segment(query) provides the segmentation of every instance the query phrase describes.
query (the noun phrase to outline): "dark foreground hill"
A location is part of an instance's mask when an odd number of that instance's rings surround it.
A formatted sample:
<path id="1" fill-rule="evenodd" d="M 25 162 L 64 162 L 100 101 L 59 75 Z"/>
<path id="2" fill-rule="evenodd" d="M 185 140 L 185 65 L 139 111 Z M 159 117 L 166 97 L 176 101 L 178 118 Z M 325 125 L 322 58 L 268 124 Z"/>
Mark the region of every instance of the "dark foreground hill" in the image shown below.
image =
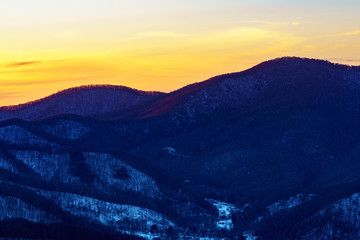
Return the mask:
<path id="1" fill-rule="evenodd" d="M 223 75 L 185 87 L 169 94 L 134 94 L 145 101 L 125 101 L 121 99 L 103 112 L 100 101 L 97 113 L 71 112 L 77 115 L 55 115 L 69 112 L 52 111 L 52 117 L 38 121 L 25 121 L 46 116 L 28 118 L 19 110 L 13 109 L 13 114 L 24 119 L 11 119 L 0 123 L 0 206 L 0 237 L 55 238 L 78 238 L 79 234 L 87 234 L 95 237 L 122 239 L 140 237 L 148 239 L 191 239 L 195 237 L 237 239 L 360 239 L 360 163 L 358 159 L 360 152 L 360 68 L 334 64 L 319 60 L 292 58 L 282 58 L 266 62 L 244 72 Z M 84 102 L 92 95 L 88 92 L 85 99 L 79 98 Z M 18 226 L 17 231 L 8 226 Z M 41 104 L 49 104 L 46 99 Z"/>

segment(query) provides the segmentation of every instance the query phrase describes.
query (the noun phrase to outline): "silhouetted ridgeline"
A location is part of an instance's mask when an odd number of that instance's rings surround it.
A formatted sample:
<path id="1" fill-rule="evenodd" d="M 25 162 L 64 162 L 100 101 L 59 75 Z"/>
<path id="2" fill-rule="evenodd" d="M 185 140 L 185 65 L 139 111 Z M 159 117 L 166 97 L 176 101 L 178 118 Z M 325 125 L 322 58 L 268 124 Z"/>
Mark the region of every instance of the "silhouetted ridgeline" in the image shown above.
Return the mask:
<path id="1" fill-rule="evenodd" d="M 271 81 L 264 79 L 257 83 L 257 79 L 263 77 L 272 78 L 276 77 L 282 79 L 286 82 L 289 77 L 308 78 L 307 74 L 331 74 L 330 79 L 334 78 L 341 80 L 333 74 L 341 72 L 351 78 L 358 74 L 360 67 L 355 67 L 344 65 L 331 63 L 323 60 L 289 57 L 285 57 L 264 62 L 252 68 L 241 72 L 225 74 L 214 77 L 202 82 L 191 84 L 167 94 L 159 92 L 150 92 L 142 91 L 121 86 L 103 85 L 99 85 L 85 86 L 67 89 L 41 99 L 31 102 L 14 106 L 10 106 L 0 107 L 0 120 L 4 120 L 12 118 L 21 118 L 29 120 L 41 119 L 55 115 L 64 114 L 75 114 L 85 116 L 104 115 L 105 118 L 127 118 L 131 117 L 140 118 L 161 115 L 174 109 L 178 103 L 191 96 L 206 89 L 213 89 L 212 94 L 217 91 L 216 87 L 221 87 L 222 82 L 228 82 L 235 79 L 235 83 L 229 83 L 229 88 L 233 84 L 239 85 L 234 88 L 243 92 L 252 90 L 239 89 L 240 85 L 245 88 L 255 84 L 260 85 Z M 226 92 L 221 92 L 227 99 Z M 249 77 L 255 80 L 247 79 Z"/>
<path id="2" fill-rule="evenodd" d="M 286 100 L 288 94 L 293 94 L 292 98 L 296 97 L 305 99 L 316 94 L 322 94 L 330 89 L 328 87 L 352 88 L 351 84 L 358 84 L 358 81 L 353 82 L 351 81 L 358 79 L 360 72 L 360 67 L 353 67 L 345 65 L 334 64 L 327 61 L 303 58 L 285 57 L 264 62 L 248 70 L 242 72 L 225 74 L 211 78 L 206 81 L 189 85 L 185 87 L 170 93 L 164 98 L 161 99 L 144 111 L 138 113 L 138 116 L 145 117 L 150 117 L 172 112 L 179 117 L 186 117 L 191 121 L 192 115 L 209 114 L 219 108 L 229 108 L 253 105 L 260 103 L 260 101 L 272 101 L 276 98 Z"/>
<path id="3" fill-rule="evenodd" d="M 122 86 L 104 85 L 92 85 L 90 86 L 84 86 L 67 89 L 41 99 L 27 103 L 13 106 L 0 107 L 0 120 L 3 120 L 13 118 L 21 118 L 31 120 L 40 119 L 60 114 L 75 114 L 85 116 L 90 116 L 120 109 L 125 109 L 131 106 L 161 97 L 165 93 L 157 92 L 149 92 L 137 90 Z"/>

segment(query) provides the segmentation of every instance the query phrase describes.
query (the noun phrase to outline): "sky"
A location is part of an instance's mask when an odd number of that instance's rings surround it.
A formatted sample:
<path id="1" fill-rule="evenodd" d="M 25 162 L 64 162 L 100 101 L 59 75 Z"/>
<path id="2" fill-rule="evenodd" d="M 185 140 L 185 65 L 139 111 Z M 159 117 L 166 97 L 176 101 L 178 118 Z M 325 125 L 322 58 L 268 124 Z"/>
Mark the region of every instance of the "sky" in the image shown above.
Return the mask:
<path id="1" fill-rule="evenodd" d="M 94 84 L 105 84 L 122 85 L 143 90 L 169 92 L 188 84 L 205 80 L 216 75 L 244 70 L 266 60 L 284 56 L 293 56 L 317 58 L 350 65 L 360 65 L 360 1 L 356 0 L 246 0 L 108 0 L 0 0 L 0 106 L 19 104 L 37 99 L 70 87 Z"/>

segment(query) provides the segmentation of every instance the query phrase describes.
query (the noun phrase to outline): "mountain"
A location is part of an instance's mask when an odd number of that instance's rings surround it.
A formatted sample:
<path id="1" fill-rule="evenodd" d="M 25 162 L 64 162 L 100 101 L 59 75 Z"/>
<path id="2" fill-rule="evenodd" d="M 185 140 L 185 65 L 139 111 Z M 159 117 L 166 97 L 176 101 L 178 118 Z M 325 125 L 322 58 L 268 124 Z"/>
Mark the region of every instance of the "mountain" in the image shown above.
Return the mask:
<path id="1" fill-rule="evenodd" d="M 65 239 L 63 238 L 146 239 L 354 239 L 360 238 L 359 223 L 360 164 L 358 158 L 360 151 L 360 68 L 335 64 L 320 60 L 297 58 L 279 58 L 262 63 L 246 71 L 218 76 L 166 94 L 143 94 L 144 100 L 133 104 L 119 98 L 118 105 L 87 114 L 64 115 L 62 111 L 31 118 L 42 120 L 31 121 L 19 113 L 24 110 L 13 110 L 19 118 L 0 122 L 0 205 L 4 207 L 0 214 L 0 237 Z M 45 105 L 55 98 L 50 97 L 40 102 Z M 69 91 L 64 97 L 72 99 Z"/>
<path id="2" fill-rule="evenodd" d="M 210 114 L 217 109 L 246 107 L 264 102 L 269 102 L 289 101 L 293 100 L 306 101 L 310 98 L 323 95 L 337 87 L 348 88 L 352 88 L 353 84 L 358 85 L 357 79 L 359 71 L 359 67 L 351 67 L 342 65 L 338 65 L 325 61 L 309 59 L 293 58 L 280 58 L 260 64 L 246 71 L 218 76 L 201 83 L 193 84 L 169 94 L 167 97 L 158 101 L 156 105 L 143 113 L 145 117 L 161 114 L 170 111 L 175 111 L 187 115 L 186 117 L 191 121 L 191 115 Z"/>
<path id="3" fill-rule="evenodd" d="M 130 108 L 151 101 L 160 97 L 165 94 L 158 92 L 146 92 L 120 86 L 104 85 L 96 85 L 94 86 L 85 86 L 64 90 L 47 97 L 31 102 L 14 106 L 4 107 L 0 107 L 0 120 L 5 120 L 13 118 L 17 118 L 31 120 L 43 119 L 57 115 L 66 114 L 72 114 L 84 116 L 94 116 L 112 111 L 125 111 Z"/>

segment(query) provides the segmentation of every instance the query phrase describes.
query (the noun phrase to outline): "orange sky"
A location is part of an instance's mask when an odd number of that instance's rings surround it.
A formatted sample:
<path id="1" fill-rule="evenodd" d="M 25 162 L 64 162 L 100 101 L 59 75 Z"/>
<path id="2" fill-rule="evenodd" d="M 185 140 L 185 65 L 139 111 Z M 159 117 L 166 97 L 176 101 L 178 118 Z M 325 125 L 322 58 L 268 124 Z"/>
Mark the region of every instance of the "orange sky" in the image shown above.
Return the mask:
<path id="1" fill-rule="evenodd" d="M 221 1 L 209 0 L 176 0 L 172 1 L 156 0 L 151 1 L 141 0 L 126 1 L 104 0 L 64 0 L 60 1 L 48 0 L 6 0 L 1 3 L 0 14 L 0 106 L 22 103 L 39 98 L 69 87 L 91 84 L 110 84 L 123 85 L 144 90 L 170 91 L 191 83 L 201 81 L 218 74 L 243 70 L 265 60 L 283 56 L 295 56 L 317 58 L 353 65 L 360 65 L 360 2 L 351 0 L 338 1 L 332 0 L 293 1 L 275 0 L 270 1 L 263 0 L 245 1 L 225 0 Z"/>

